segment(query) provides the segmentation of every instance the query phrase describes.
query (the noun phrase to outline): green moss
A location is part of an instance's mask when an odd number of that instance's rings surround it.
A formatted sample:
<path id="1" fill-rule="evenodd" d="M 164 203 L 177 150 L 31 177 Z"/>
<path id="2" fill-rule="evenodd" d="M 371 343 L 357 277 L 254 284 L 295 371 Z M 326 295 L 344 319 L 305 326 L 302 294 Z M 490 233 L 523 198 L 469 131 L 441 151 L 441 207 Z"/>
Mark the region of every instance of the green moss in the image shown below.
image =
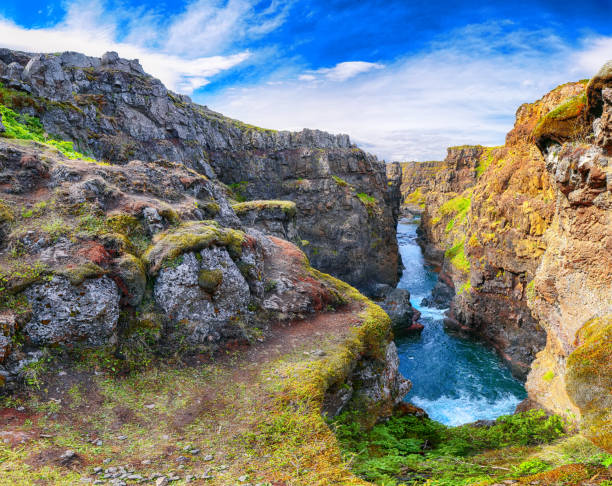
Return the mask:
<path id="1" fill-rule="evenodd" d="M 462 223 L 465 219 L 469 211 L 471 204 L 471 198 L 463 195 L 452 198 L 444 203 L 438 210 L 438 217 L 434 218 L 437 224 L 444 216 L 453 215 L 453 217 L 446 223 L 445 232 L 448 233 L 452 231 L 457 223 Z"/>
<path id="2" fill-rule="evenodd" d="M 215 216 L 221 211 L 219 204 L 213 201 L 214 202 L 209 202 L 203 203 L 202 207 L 203 207 L 208 214 L 214 217 Z"/>
<path id="3" fill-rule="evenodd" d="M 247 201 L 245 194 L 247 187 L 249 183 L 246 181 L 240 181 L 242 182 L 232 183 L 227 186 L 231 193 L 231 195 L 236 201 L 241 202 Z"/>
<path id="4" fill-rule="evenodd" d="M 295 217 L 297 210 L 296 204 L 292 201 L 282 200 L 254 200 L 231 205 L 237 215 L 241 215 L 253 210 L 257 211 L 261 211 L 269 209 L 279 209 L 281 210 L 290 217 Z"/>
<path id="5" fill-rule="evenodd" d="M 116 240 L 118 246 L 124 251 L 135 254 L 139 256 L 150 246 L 150 238 L 144 228 L 139 219 L 127 213 L 115 213 L 110 215 L 106 219 L 104 237 Z"/>
<path id="6" fill-rule="evenodd" d="M 420 187 L 405 197 L 404 204 L 417 205 L 422 208 L 426 207 L 425 206 L 425 196 L 422 191 Z"/>
<path id="7" fill-rule="evenodd" d="M 463 239 L 445 252 L 445 256 L 451 263 L 454 267 L 460 270 L 465 273 L 468 273 L 470 269 L 470 261 L 466 258 L 464 250 L 464 239 Z"/>
<path id="8" fill-rule="evenodd" d="M 176 258 L 186 252 L 193 251 L 199 251 L 212 245 L 225 246 L 233 257 L 239 257 L 242 253 L 242 245 L 245 240 L 244 232 L 227 228 L 222 228 L 212 221 L 185 222 L 175 229 L 169 230 L 157 235 L 153 245 L 143 254 L 143 260 L 147 263 L 150 272 L 154 275 L 158 272 L 165 260 Z"/>
<path id="9" fill-rule="evenodd" d="M 348 182 L 337 176 L 336 175 L 332 175 L 333 180 L 335 181 L 338 186 L 343 187 L 347 187 L 349 186 Z"/>
<path id="10" fill-rule="evenodd" d="M 25 140 L 31 140 L 42 143 L 59 151 L 66 157 L 70 159 L 78 159 L 90 161 L 95 161 L 95 159 L 90 158 L 75 150 L 72 142 L 52 139 L 47 136 L 39 119 L 25 114 L 21 115 L 15 112 L 3 104 L 0 104 L 0 112 L 5 130 L 0 136 Z"/>
<path id="11" fill-rule="evenodd" d="M 65 267 L 54 272 L 58 275 L 68 278 L 72 285 L 79 285 L 86 279 L 99 277 L 107 273 L 101 267 L 91 262 L 88 262 L 82 265 Z"/>
<path id="12" fill-rule="evenodd" d="M 356 196 L 366 208 L 369 216 L 374 217 L 375 215 L 380 213 L 380 209 L 377 200 L 373 197 L 367 194 L 363 193 L 357 193 Z"/>
<path id="13" fill-rule="evenodd" d="M 491 164 L 494 159 L 494 150 L 499 147 L 487 147 L 483 152 L 476 167 L 476 171 L 477 177 L 480 177 L 487 169 Z"/>
<path id="14" fill-rule="evenodd" d="M 535 296 L 535 280 L 532 280 L 527 284 L 526 289 L 526 296 L 528 300 L 533 300 Z"/>
<path id="15" fill-rule="evenodd" d="M 555 373 L 552 371 L 550 370 L 546 372 L 542 377 L 545 381 L 552 381 L 555 376 Z"/>
<path id="16" fill-rule="evenodd" d="M 586 93 L 575 96 L 566 101 L 545 115 L 540 119 L 533 132 L 533 136 L 537 144 L 542 147 L 550 141 L 561 143 L 574 140 L 578 140 L 585 136 L 589 128 L 585 118 L 586 104 Z"/>
<path id="17" fill-rule="evenodd" d="M 218 288 L 221 284 L 223 280 L 223 272 L 219 269 L 204 269 L 199 271 L 198 278 L 198 285 L 204 290 L 208 293 L 212 295 Z"/>
<path id="18" fill-rule="evenodd" d="M 465 213 L 470 208 L 471 200 L 469 197 L 462 196 L 458 196 L 451 199 L 446 202 L 440 207 L 438 211 L 441 215 L 445 215 L 459 213 Z"/>

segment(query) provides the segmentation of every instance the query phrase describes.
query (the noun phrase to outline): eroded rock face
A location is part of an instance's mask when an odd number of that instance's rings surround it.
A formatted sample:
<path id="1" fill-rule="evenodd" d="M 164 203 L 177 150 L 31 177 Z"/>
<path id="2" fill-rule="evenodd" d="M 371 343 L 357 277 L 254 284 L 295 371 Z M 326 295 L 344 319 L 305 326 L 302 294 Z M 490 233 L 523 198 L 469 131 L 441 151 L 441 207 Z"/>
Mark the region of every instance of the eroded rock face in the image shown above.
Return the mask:
<path id="1" fill-rule="evenodd" d="M 239 334 L 240 325 L 246 325 L 250 296 L 249 285 L 224 247 L 213 247 L 201 251 L 198 259 L 195 253 L 184 254 L 181 263 L 174 268 L 164 268 L 160 271 L 155 283 L 154 292 L 155 300 L 172 320 L 186 326 L 191 340 L 197 343 L 219 340 L 223 337 L 234 337 Z"/>
<path id="2" fill-rule="evenodd" d="M 32 309 L 32 317 L 24 327 L 23 331 L 27 338 L 33 345 L 40 346 L 58 343 L 69 343 L 83 341 L 92 345 L 105 344 L 113 340 L 116 327 L 119 317 L 119 303 L 120 295 L 116 283 L 107 277 L 86 280 L 79 285 L 72 285 L 67 278 L 56 276 L 49 281 L 31 286 L 24 292 Z"/>
<path id="3" fill-rule="evenodd" d="M 398 256 L 395 232 L 398 199 L 387 182 L 384 163 L 354 146 L 346 135 L 332 135 L 316 130 L 306 130 L 296 133 L 260 129 L 226 118 L 204 106 L 194 104 L 188 97 L 169 92 L 160 81 L 144 73 L 138 62 L 122 59 L 115 53 L 107 53 L 100 59 L 69 52 L 58 55 L 37 55 L 1 50 L 0 61 L 15 66 L 0 73 L 0 80 L 7 86 L 35 96 L 30 106 L 16 108 L 40 117 L 46 131 L 61 139 L 74 141 L 80 150 L 115 164 L 127 163 L 131 158 L 149 162 L 161 159 L 182 163 L 213 180 L 217 175 L 226 184 L 238 184 L 242 195 L 250 199 L 289 199 L 297 204 L 300 216 L 296 225 L 301 238 L 309 243 L 303 247 L 314 266 L 364 289 L 373 281 L 394 285 L 398 280 Z"/>
<path id="4" fill-rule="evenodd" d="M 390 407 L 401 402 L 411 388 L 411 382 L 402 376 L 399 370 L 399 359 L 395 342 L 390 342 L 386 348 L 384 360 L 364 359 L 357 361 L 346 383 L 329 391 L 325 400 L 324 413 L 332 417 L 342 412 L 355 396 L 359 394 L 361 400 L 365 400 L 372 404 L 381 404 Z"/>
<path id="5" fill-rule="evenodd" d="M 606 137 L 595 137 L 595 141 L 601 145 L 571 142 L 558 146 L 551 146 L 546 153 L 546 166 L 556 187 L 556 209 L 553 221 L 545 236 L 547 246 L 534 280 L 533 297 L 529 302 L 531 309 L 546 330 L 548 337 L 546 347 L 538 356 L 528 377 L 527 388 L 530 395 L 549 410 L 559 413 L 570 411 L 578 417 L 585 407 L 582 399 L 577 397 L 582 392 L 574 387 L 572 396 L 568 395 L 567 382 L 567 362 L 578 343 L 578 333 L 587 321 L 612 313 L 612 204 L 612 181 L 610 177 L 610 160 Z M 603 95 L 600 113 L 605 113 L 611 105 Z M 610 129 L 605 125 L 600 131 Z"/>

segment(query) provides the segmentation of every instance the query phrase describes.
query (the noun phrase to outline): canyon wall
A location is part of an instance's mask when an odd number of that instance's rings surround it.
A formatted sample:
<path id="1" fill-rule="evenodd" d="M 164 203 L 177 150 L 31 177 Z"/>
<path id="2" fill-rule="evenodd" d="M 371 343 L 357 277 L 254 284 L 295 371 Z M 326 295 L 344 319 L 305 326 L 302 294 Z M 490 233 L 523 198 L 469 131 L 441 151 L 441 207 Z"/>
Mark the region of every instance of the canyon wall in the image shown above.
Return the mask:
<path id="1" fill-rule="evenodd" d="M 408 163 L 403 166 L 404 205 L 413 203 L 415 190 L 424 205 L 421 228 L 426 252 L 431 258 L 442 257 L 441 280 L 454 288 L 455 293 L 445 322 L 447 327 L 485 339 L 497 349 L 517 376 L 526 377 L 530 399 L 547 409 L 582 421 L 584 429 L 600 445 L 610 448 L 610 397 L 612 374 L 610 367 L 610 314 L 612 309 L 611 176 L 609 161 L 612 110 L 611 69 L 609 64 L 592 80 L 562 85 L 535 102 L 518 108 L 514 129 L 508 133 L 504 147 L 453 147 L 444 162 Z"/>
<path id="2" fill-rule="evenodd" d="M 112 164 L 123 164 L 134 159 L 150 162 L 163 159 L 181 163 L 212 179 L 218 178 L 232 187 L 235 199 L 289 199 L 297 204 L 299 233 L 303 242 L 302 248 L 315 266 L 365 290 L 377 282 L 396 285 L 398 272 L 398 254 L 395 233 L 398 200 L 391 192 L 387 183 L 384 163 L 354 146 L 346 135 L 332 135 L 316 130 L 306 130 L 296 133 L 263 129 L 228 118 L 169 90 L 158 80 L 145 73 L 138 62 L 121 59 L 113 52 L 96 59 L 72 52 L 57 54 L 32 54 L 0 49 L 1 102 L 10 108 L 39 118 L 45 131 L 59 139 L 72 141 L 80 151 Z"/>

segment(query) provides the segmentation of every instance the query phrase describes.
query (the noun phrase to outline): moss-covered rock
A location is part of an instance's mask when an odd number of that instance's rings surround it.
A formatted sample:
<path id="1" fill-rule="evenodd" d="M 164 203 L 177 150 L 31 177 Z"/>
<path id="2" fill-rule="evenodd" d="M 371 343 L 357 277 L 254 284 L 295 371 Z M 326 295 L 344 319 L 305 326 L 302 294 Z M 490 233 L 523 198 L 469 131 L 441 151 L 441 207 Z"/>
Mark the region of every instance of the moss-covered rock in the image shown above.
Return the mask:
<path id="1" fill-rule="evenodd" d="M 578 139 L 585 135 L 588 128 L 586 117 L 587 96 L 583 93 L 574 97 L 560 105 L 542 117 L 536 126 L 533 132 L 533 136 L 536 144 L 542 150 L 546 148 L 549 144 L 555 142 L 560 144 L 570 141 Z"/>
<path id="2" fill-rule="evenodd" d="M 98 265 L 92 262 L 87 262 L 79 265 L 67 266 L 54 271 L 55 274 L 65 277 L 69 280 L 71 284 L 75 286 L 83 283 L 85 279 L 99 277 L 108 273 Z"/>
<path id="3" fill-rule="evenodd" d="M 233 257 L 239 257 L 242 253 L 242 245 L 245 240 L 245 234 L 237 230 L 221 227 L 213 221 L 186 222 L 173 230 L 169 230 L 157 235 L 152 246 L 145 252 L 143 259 L 149 268 L 149 272 L 154 275 L 158 272 L 165 260 L 171 260 L 186 252 L 193 251 L 199 251 L 214 245 L 226 247 Z"/>
<path id="4" fill-rule="evenodd" d="M 582 414 L 582 425 L 584 432 L 594 443 L 612 453 L 612 314 L 607 316 L 590 320 L 584 324 L 577 334 L 577 341 L 579 345 L 569 357 L 567 363 L 566 386 L 568 394 L 579 408 Z"/>
<path id="5" fill-rule="evenodd" d="M 279 200 L 255 200 L 234 204 L 232 207 L 238 216 L 250 211 L 257 211 L 278 209 L 284 211 L 290 218 L 296 215 L 296 205 L 293 201 Z"/>
<path id="6" fill-rule="evenodd" d="M 8 222 L 12 222 L 14 219 L 13 213 L 9 206 L 4 202 L 5 201 L 0 200 L 0 224 L 2 224 Z"/>

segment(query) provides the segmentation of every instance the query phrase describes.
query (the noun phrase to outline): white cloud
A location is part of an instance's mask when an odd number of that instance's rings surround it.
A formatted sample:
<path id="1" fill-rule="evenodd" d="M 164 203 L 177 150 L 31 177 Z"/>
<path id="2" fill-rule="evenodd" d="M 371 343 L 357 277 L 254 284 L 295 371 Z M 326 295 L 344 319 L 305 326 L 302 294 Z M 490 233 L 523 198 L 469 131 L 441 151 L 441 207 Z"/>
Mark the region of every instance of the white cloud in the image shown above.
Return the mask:
<path id="1" fill-rule="evenodd" d="M 585 71 L 594 74 L 600 69 L 605 61 L 612 60 L 612 37 L 606 37 L 601 36 L 597 37 L 590 37 L 584 40 L 583 44 L 583 48 L 578 51 L 572 59 L 575 63 L 578 70 Z"/>
<path id="2" fill-rule="evenodd" d="M 270 128 L 285 129 L 318 128 L 337 133 L 347 133 L 364 148 L 386 159 L 424 160 L 444 157 L 447 145 L 468 143 L 501 144 L 512 125 L 515 111 L 522 103 L 535 100 L 557 84 L 591 76 L 612 56 L 612 38 L 600 36 L 585 37 L 577 46 L 570 46 L 549 30 L 521 30 L 506 22 L 471 25 L 438 38 L 427 51 L 384 63 L 357 61 L 342 62 L 331 67 L 307 71 L 295 65 L 296 59 L 286 59 L 279 71 L 249 87 L 232 86 L 215 95 L 199 95 L 200 99 L 213 108 L 232 117 Z M 158 77 L 170 88 L 188 94 L 207 83 L 217 74 L 245 63 L 260 67 L 278 53 L 273 46 L 249 51 L 249 42 L 273 31 L 284 23 L 294 0 L 270 0 L 267 10 L 254 10 L 255 0 L 192 0 L 181 15 L 168 19 L 141 8 L 108 11 L 103 0 L 73 0 L 68 3 L 65 19 L 53 26 L 28 29 L 0 17 L 0 41 L 3 47 L 33 52 L 51 52 L 74 50 L 96 57 L 112 49 L 127 58 L 138 58 L 146 71 Z"/>
<path id="3" fill-rule="evenodd" d="M 347 133 L 362 147 L 387 160 L 430 160 L 443 158 L 449 145 L 472 143 L 491 145 L 503 144 L 507 133 L 512 127 L 516 110 L 522 103 L 535 101 L 558 84 L 591 76 L 612 55 L 612 38 L 591 39 L 580 47 L 570 47 L 550 31 L 515 31 L 505 35 L 497 24 L 467 27 L 436 43 L 430 51 L 398 60 L 381 68 L 371 69 L 367 76 L 356 76 L 359 70 L 340 68 L 305 73 L 280 85 L 265 84 L 217 94 L 213 99 L 206 97 L 207 104 L 231 117 L 270 128 L 297 130 L 305 127 L 318 128 L 336 133 Z"/>
<path id="4" fill-rule="evenodd" d="M 297 78 L 302 81 L 313 81 L 321 79 L 325 79 L 338 82 L 343 82 L 360 74 L 377 69 L 381 69 L 385 67 L 381 64 L 361 61 L 352 61 L 348 62 L 342 62 L 331 68 L 321 68 L 301 75 Z"/>
<path id="5" fill-rule="evenodd" d="M 221 72 L 232 68 L 251 58 L 253 53 L 247 49 L 235 49 L 231 52 L 231 44 L 236 40 L 238 31 L 243 38 L 262 35 L 278 27 L 285 20 L 290 3 L 273 0 L 269 8 L 260 14 L 255 14 L 249 0 L 230 0 L 225 4 L 212 0 L 197 0 L 187 6 L 185 12 L 166 22 L 154 13 L 140 9 L 106 11 L 103 1 L 76 0 L 67 4 L 66 15 L 61 22 L 51 27 L 39 28 L 25 28 L 0 17 L 0 40 L 3 47 L 30 52 L 55 52 L 73 50 L 93 56 L 100 56 L 107 51 L 117 51 L 122 57 L 139 59 L 144 69 L 157 77 L 170 88 L 188 94 L 194 90 L 209 83 L 210 78 Z M 121 41 L 118 34 L 120 21 L 127 26 Z M 226 50 L 230 51 L 227 55 L 214 55 Z"/>

